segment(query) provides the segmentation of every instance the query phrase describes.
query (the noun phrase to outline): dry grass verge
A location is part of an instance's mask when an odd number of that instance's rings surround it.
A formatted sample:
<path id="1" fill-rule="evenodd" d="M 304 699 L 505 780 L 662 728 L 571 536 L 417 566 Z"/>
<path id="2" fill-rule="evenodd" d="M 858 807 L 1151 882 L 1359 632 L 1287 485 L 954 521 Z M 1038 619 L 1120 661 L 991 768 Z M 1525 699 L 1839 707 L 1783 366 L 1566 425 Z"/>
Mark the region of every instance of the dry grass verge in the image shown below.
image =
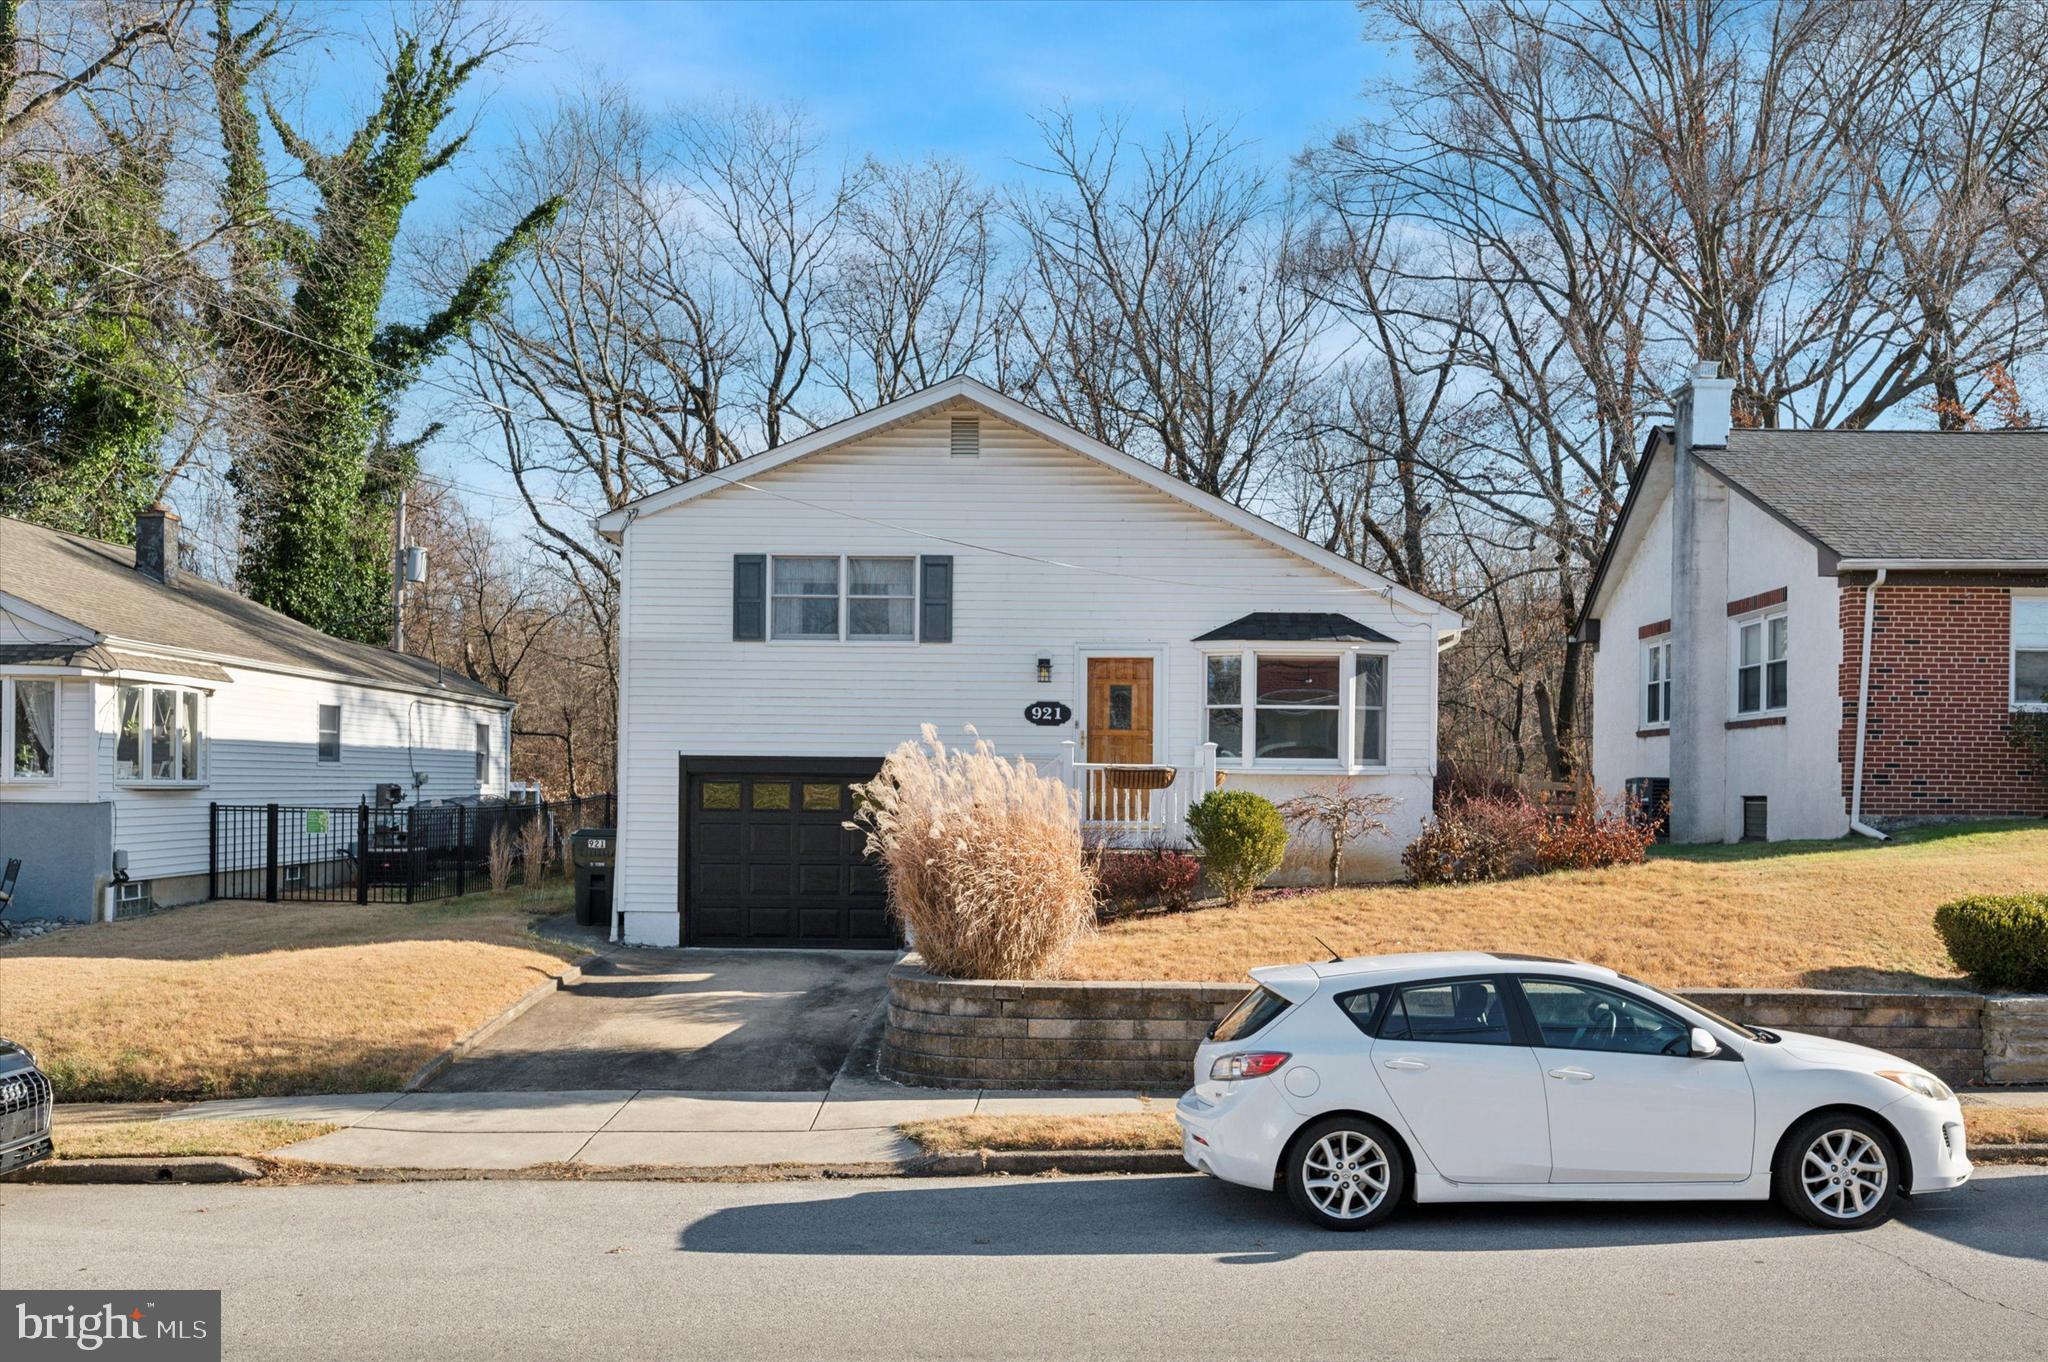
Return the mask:
<path id="1" fill-rule="evenodd" d="M 1253 966 L 1321 958 L 1314 936 L 1348 955 L 1451 949 L 1512 951 L 1589 960 L 1671 987 L 1967 987 L 1931 925 L 1935 907 L 1960 895 L 2048 883 L 2048 826 L 2032 821 L 1917 829 L 1886 846 L 1861 841 L 1748 845 L 1656 850 L 1647 865 L 1553 874 L 1499 883 L 1421 888 L 1396 886 L 1345 889 L 1115 923 L 1078 945 L 1062 977 L 1101 980 L 1237 980 Z"/>
<path id="2" fill-rule="evenodd" d="M 59 1122 L 52 1133 L 56 1159 L 60 1160 L 135 1157 L 253 1156 L 340 1129 L 337 1124 L 260 1119 L 244 1120 L 131 1121 L 75 1124 Z"/>
<path id="3" fill-rule="evenodd" d="M 2027 1108 L 1967 1105 L 1963 1108 L 1968 1145 L 1999 1145 L 2048 1143 L 2048 1105 Z"/>
<path id="4" fill-rule="evenodd" d="M 1061 1116 L 1055 1115 L 967 1116 L 908 1123 L 900 1129 L 929 1153 L 955 1153 L 982 1150 L 1079 1151 L 1086 1150 L 1176 1150 L 1182 1147 L 1177 1127 L 1170 1114 L 1145 1113 L 1137 1114 Z"/>
<path id="5" fill-rule="evenodd" d="M 568 891 L 554 888 L 535 898 L 520 891 L 414 905 L 212 903 L 57 934 L 0 950 L 0 1034 L 31 1047 L 55 1083 L 60 1101 L 183 1099 L 383 1090 L 399 1086 L 421 1064 L 555 973 L 578 952 L 529 933 L 536 915 L 562 911 Z"/>

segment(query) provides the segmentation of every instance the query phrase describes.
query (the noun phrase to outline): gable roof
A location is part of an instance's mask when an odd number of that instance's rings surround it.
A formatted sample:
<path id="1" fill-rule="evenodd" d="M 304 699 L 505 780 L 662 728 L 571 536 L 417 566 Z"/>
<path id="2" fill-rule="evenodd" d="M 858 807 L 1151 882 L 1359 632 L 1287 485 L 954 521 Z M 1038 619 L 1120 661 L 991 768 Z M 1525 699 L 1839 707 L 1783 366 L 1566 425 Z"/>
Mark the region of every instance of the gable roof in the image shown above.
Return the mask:
<path id="1" fill-rule="evenodd" d="M 2048 430 L 1962 432 L 1733 430 L 1724 449 L 1700 449 L 1694 455 L 1726 482 L 1847 561 L 2038 565 L 2048 562 Z"/>
<path id="2" fill-rule="evenodd" d="M 181 573 L 166 585 L 134 569 L 133 549 L 0 517 L 0 591 L 90 631 L 95 636 L 67 642 L 19 645 L 45 656 L 14 661 L 58 661 L 101 669 L 132 669 L 224 680 L 217 667 L 203 672 L 191 660 L 157 657 L 99 647 L 108 639 L 382 686 L 391 686 L 510 707 L 507 697 L 426 660 L 335 638 L 194 574 Z"/>
<path id="3" fill-rule="evenodd" d="M 1342 614 L 1306 612 L 1253 612 L 1196 638 L 1195 642 L 1218 641 L 1245 642 L 1369 642 L 1393 644 L 1396 640 Z"/>
<path id="4" fill-rule="evenodd" d="M 1094 439 L 971 378 L 962 375 L 856 415 L 782 445 L 651 494 L 601 516 L 595 523 L 603 536 L 619 543 L 627 526 L 639 517 L 664 512 L 727 486 L 749 486 L 745 480 L 915 418 L 951 403 L 967 402 L 1071 452 L 1093 460 L 1301 558 L 1330 573 L 1418 611 L 1433 613 L 1439 633 L 1454 633 L 1466 627 L 1463 618 L 1444 605 L 1288 531 L 1224 499 L 1199 490 L 1144 461 Z"/>

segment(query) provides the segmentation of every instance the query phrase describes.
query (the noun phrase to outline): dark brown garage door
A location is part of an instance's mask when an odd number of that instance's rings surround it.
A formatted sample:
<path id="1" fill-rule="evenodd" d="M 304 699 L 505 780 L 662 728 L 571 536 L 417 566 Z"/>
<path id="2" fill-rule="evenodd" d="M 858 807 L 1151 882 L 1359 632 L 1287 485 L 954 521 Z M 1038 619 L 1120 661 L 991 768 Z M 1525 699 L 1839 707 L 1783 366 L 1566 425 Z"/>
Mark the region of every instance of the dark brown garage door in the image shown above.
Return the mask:
<path id="1" fill-rule="evenodd" d="M 863 835 L 842 826 L 853 814 L 852 786 L 875 775 L 879 759 L 813 758 L 683 758 L 681 780 L 682 818 L 683 940 L 687 945 L 892 949 L 898 941 L 889 919 L 881 871 L 862 853 Z"/>

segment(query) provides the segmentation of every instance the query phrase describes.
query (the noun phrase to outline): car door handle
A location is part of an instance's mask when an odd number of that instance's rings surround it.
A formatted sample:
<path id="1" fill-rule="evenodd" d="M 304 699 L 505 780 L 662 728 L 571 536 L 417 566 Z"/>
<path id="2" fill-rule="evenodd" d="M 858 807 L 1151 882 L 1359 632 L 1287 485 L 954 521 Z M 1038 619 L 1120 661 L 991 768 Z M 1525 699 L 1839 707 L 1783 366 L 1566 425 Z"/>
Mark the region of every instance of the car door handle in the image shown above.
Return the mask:
<path id="1" fill-rule="evenodd" d="M 1428 1069 L 1428 1064 L 1422 1060 L 1411 1057 L 1399 1057 L 1385 1062 L 1385 1067 L 1391 1070 L 1404 1071 L 1422 1071 Z"/>
<path id="2" fill-rule="evenodd" d="M 1549 1070 L 1549 1076 L 1562 1080 L 1592 1081 L 1596 1077 L 1592 1072 L 1575 1066 L 1568 1066 Z"/>

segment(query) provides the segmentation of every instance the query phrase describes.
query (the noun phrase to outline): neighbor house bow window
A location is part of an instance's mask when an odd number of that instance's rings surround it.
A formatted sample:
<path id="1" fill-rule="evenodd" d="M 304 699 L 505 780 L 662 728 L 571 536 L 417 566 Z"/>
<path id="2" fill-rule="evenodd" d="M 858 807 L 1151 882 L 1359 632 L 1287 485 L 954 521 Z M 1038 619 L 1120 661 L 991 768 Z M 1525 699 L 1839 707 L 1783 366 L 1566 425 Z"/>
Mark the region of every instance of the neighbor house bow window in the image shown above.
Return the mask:
<path id="1" fill-rule="evenodd" d="M 116 689 L 115 780 L 131 784 L 197 785 L 207 780 L 207 697 L 204 691 L 174 686 L 124 685 Z"/>
<path id="2" fill-rule="evenodd" d="M 1245 650 L 1209 653 L 1205 658 L 1204 732 L 1221 761 L 1249 766 L 1305 766 L 1335 768 L 1384 765 L 1386 757 L 1387 656 L 1338 650 L 1325 653 Z"/>
<path id="3" fill-rule="evenodd" d="M 1788 700 L 1788 631 L 1786 613 L 1779 611 L 1740 620 L 1737 625 L 1735 711 L 1740 717 L 1783 711 Z"/>
<path id="4" fill-rule="evenodd" d="M 47 780 L 55 777 L 58 743 L 58 688 L 56 680 L 12 679 L 0 684 L 0 740 L 8 757 L 0 774 L 15 780 Z"/>
<path id="5" fill-rule="evenodd" d="M 916 640 L 918 559 L 908 556 L 774 556 L 770 560 L 770 638 L 779 641 L 835 640 L 912 642 Z"/>
<path id="6" fill-rule="evenodd" d="M 2011 702 L 2015 708 L 2048 709 L 2048 594 L 2026 594 L 2014 592 L 2011 604 Z"/>

